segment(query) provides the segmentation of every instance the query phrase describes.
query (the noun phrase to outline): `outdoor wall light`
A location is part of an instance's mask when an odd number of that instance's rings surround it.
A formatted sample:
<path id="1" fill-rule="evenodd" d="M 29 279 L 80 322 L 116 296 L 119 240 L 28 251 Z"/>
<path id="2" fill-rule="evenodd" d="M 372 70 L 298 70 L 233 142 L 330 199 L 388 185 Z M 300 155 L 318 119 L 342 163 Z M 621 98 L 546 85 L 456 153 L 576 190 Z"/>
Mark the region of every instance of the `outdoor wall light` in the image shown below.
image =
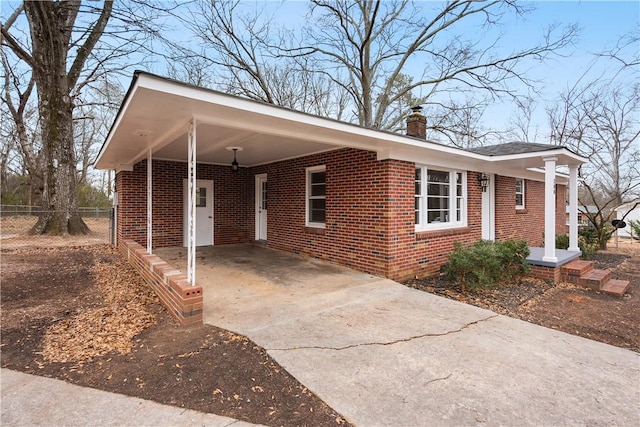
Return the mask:
<path id="1" fill-rule="evenodd" d="M 244 149 L 241 147 L 227 147 L 225 148 L 229 151 L 233 151 L 234 155 L 233 160 L 231 164 L 231 168 L 232 172 L 237 173 L 239 170 L 239 164 L 237 161 L 236 155 L 238 151 L 242 151 Z"/>
<path id="2" fill-rule="evenodd" d="M 484 173 L 480 173 L 482 174 L 478 174 L 477 179 L 480 184 L 482 191 L 482 192 L 486 192 L 486 190 L 488 186 L 489 181 L 489 177 Z"/>

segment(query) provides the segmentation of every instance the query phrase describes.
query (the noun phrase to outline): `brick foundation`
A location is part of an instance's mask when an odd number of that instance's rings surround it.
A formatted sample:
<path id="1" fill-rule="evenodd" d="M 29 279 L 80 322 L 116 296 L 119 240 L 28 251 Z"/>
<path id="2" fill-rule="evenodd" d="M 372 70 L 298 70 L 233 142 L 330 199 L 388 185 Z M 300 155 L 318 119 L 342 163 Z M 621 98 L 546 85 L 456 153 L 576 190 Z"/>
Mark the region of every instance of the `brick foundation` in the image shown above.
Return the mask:
<path id="1" fill-rule="evenodd" d="M 530 275 L 533 277 L 552 283 L 560 283 L 562 280 L 562 269 L 560 266 L 556 267 L 551 267 L 534 265 L 530 265 Z"/>
<path id="2" fill-rule="evenodd" d="M 187 281 L 187 277 L 179 271 L 154 254 L 149 255 L 141 245 L 131 240 L 121 240 L 119 245 L 120 249 L 127 258 L 130 264 L 135 268 L 145 281 L 154 291 L 168 311 L 182 326 L 198 324 L 203 324 L 203 289 L 199 286 L 191 286 Z"/>

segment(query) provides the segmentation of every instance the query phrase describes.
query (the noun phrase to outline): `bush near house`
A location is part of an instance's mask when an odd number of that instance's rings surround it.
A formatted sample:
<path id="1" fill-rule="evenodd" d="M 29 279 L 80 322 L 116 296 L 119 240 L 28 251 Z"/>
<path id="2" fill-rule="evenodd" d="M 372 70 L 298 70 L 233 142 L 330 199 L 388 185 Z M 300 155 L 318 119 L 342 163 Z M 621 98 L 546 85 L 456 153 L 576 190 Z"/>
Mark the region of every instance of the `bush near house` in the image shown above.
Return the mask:
<path id="1" fill-rule="evenodd" d="M 497 242 L 482 240 L 469 247 L 464 247 L 458 242 L 454 251 L 450 255 L 448 262 L 444 265 L 444 269 L 450 279 L 459 284 L 462 290 L 497 286 L 502 282 L 512 280 L 529 272 L 529 268 L 526 259 L 530 252 L 525 240 L 510 240 Z"/>
<path id="2" fill-rule="evenodd" d="M 578 243 L 579 248 L 582 253 L 581 257 L 584 259 L 588 259 L 594 255 L 598 250 L 600 246 L 597 232 L 593 229 L 588 228 L 579 230 Z M 569 245 L 569 236 L 565 233 L 560 235 L 556 235 L 556 249 L 568 249 Z"/>

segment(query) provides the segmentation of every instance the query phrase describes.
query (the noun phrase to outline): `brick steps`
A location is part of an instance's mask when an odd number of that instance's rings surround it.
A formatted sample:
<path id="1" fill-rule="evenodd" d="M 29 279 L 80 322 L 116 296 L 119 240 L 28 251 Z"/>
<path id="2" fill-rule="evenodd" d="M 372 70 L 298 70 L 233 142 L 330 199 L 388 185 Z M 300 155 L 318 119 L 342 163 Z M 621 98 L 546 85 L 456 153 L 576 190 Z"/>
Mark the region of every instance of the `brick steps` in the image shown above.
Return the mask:
<path id="1" fill-rule="evenodd" d="M 601 285 L 600 291 L 611 295 L 618 296 L 622 296 L 626 291 L 629 287 L 630 282 L 626 280 L 612 279 L 602 286 Z"/>
<path id="2" fill-rule="evenodd" d="M 612 279 L 612 272 L 609 270 L 604 270 L 594 269 L 592 261 L 574 260 L 565 265 L 561 268 L 563 280 L 583 286 L 612 295 L 620 297 L 626 292 L 629 287 L 629 281 L 624 280 Z"/>

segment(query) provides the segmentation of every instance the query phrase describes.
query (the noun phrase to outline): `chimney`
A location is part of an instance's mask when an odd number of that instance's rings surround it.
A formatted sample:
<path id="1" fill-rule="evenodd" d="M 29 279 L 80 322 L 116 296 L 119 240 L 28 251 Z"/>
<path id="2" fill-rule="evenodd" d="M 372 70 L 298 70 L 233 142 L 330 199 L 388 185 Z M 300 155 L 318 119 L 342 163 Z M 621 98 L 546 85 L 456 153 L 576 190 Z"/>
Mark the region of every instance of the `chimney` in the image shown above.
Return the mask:
<path id="1" fill-rule="evenodd" d="M 408 136 L 416 137 L 421 139 L 426 140 L 426 117 L 421 114 L 422 108 L 421 106 L 415 106 L 411 108 L 412 112 L 406 119 L 407 131 Z"/>

